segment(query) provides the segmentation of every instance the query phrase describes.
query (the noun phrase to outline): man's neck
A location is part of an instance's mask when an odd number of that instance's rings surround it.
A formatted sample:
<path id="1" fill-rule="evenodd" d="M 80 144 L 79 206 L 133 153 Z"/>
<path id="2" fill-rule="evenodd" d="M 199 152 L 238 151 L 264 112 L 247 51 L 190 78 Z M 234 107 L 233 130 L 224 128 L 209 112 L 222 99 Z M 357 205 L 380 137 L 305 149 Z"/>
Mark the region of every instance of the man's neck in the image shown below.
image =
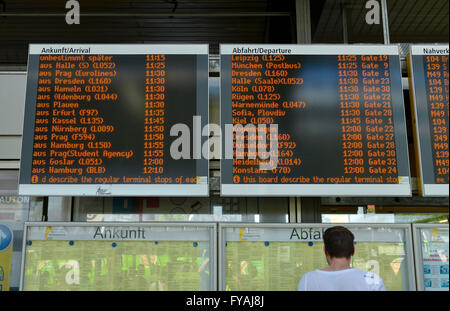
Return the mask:
<path id="1" fill-rule="evenodd" d="M 350 259 L 344 258 L 331 258 L 329 261 L 329 267 L 328 267 L 322 270 L 329 271 L 336 271 L 350 269 Z"/>

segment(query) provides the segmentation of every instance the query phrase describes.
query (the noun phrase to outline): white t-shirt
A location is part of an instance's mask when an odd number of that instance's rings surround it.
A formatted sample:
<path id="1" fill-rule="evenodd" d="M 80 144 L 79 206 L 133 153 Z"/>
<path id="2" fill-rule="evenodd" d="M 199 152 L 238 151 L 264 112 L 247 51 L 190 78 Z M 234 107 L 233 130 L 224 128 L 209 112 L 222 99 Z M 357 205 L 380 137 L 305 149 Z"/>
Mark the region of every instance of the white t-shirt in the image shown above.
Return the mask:
<path id="1" fill-rule="evenodd" d="M 346 270 L 330 271 L 316 270 L 305 274 L 301 279 L 298 285 L 298 290 L 301 291 L 385 291 L 386 289 L 382 280 L 378 275 L 355 268 L 345 269 Z"/>

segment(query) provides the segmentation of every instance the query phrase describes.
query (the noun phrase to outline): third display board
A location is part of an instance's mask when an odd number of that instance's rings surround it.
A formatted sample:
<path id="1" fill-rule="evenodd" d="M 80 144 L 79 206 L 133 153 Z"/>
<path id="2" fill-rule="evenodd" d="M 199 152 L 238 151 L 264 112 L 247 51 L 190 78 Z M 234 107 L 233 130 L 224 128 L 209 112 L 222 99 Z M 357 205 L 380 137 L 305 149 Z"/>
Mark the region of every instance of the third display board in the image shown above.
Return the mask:
<path id="1" fill-rule="evenodd" d="M 219 229 L 219 290 L 242 291 L 295 291 L 301 278 L 305 273 L 328 266 L 324 254 L 322 237 L 324 230 L 329 226 L 309 224 L 302 225 L 250 224 L 223 224 Z M 372 225 L 368 226 L 346 224 L 345 226 L 352 231 L 355 236 L 355 253 L 351 262 L 352 267 L 375 273 L 381 277 L 388 291 L 415 290 L 414 266 L 411 233 L 409 225 Z"/>
<path id="2" fill-rule="evenodd" d="M 412 106 L 411 110 L 413 119 L 417 166 L 419 174 L 419 192 L 424 196 L 449 196 L 449 190 L 449 75 L 449 45 L 412 45 L 408 57 L 408 64 L 410 84 L 410 94 Z"/>
<path id="3" fill-rule="evenodd" d="M 394 196 L 411 196 L 407 139 L 399 54 L 397 46 L 333 45 L 221 45 L 221 119 L 225 157 L 221 164 L 221 195 L 273 195 L 332 196 L 336 195 L 361 196 L 375 195 Z"/>

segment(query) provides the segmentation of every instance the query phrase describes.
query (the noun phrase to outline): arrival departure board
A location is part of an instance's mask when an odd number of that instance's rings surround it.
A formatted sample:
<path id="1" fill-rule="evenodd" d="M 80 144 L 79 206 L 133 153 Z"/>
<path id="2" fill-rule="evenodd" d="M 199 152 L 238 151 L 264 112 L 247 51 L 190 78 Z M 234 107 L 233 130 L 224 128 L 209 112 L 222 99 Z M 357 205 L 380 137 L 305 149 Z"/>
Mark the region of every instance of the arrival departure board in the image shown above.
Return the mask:
<path id="1" fill-rule="evenodd" d="M 221 165 L 221 195 L 316 196 L 411 196 L 408 152 L 399 53 L 397 46 L 355 45 L 221 45 L 221 119 L 224 144 L 227 154 Z"/>
<path id="2" fill-rule="evenodd" d="M 424 196 L 449 196 L 449 71 L 449 45 L 417 45 L 410 47 L 410 52 L 408 56 L 408 65 L 410 84 L 410 94 L 414 124 L 414 130 L 418 177 L 419 192 Z"/>
<path id="3" fill-rule="evenodd" d="M 107 195 L 208 196 L 208 159 L 198 155 L 198 146 L 202 142 L 194 140 L 193 148 L 189 148 L 193 134 L 208 123 L 208 45 L 114 45 L 110 44 L 78 45 L 30 45 L 28 67 L 25 116 L 19 191 L 21 195 Z M 180 155 L 180 144 L 176 142 L 182 138 L 186 138 L 184 153 Z"/>

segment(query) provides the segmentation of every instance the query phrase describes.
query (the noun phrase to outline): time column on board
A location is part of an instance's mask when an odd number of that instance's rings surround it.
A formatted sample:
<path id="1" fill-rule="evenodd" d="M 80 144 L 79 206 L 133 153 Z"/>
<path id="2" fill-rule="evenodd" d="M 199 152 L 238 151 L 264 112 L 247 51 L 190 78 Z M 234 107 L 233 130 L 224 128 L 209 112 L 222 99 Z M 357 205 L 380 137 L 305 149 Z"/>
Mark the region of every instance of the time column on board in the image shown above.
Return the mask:
<path id="1" fill-rule="evenodd" d="M 448 137 L 449 129 L 449 88 L 448 65 L 448 56 L 425 56 L 425 72 L 427 79 L 425 79 L 429 104 L 429 114 L 431 126 L 431 140 L 433 151 L 434 163 L 436 178 L 436 183 L 441 184 L 448 183 L 449 167 L 449 141 Z"/>
<path id="2" fill-rule="evenodd" d="M 152 54 L 146 55 L 145 66 L 145 95 L 144 118 L 144 153 L 143 174 L 164 174 L 164 150 L 165 144 L 164 140 L 165 130 L 166 86 L 166 54 Z"/>
<path id="3" fill-rule="evenodd" d="M 363 125 L 361 119 L 360 79 L 359 74 L 358 57 L 355 55 L 337 55 L 339 102 L 341 125 L 341 131 L 344 173 L 352 176 L 365 173 L 365 167 L 363 141 Z"/>

